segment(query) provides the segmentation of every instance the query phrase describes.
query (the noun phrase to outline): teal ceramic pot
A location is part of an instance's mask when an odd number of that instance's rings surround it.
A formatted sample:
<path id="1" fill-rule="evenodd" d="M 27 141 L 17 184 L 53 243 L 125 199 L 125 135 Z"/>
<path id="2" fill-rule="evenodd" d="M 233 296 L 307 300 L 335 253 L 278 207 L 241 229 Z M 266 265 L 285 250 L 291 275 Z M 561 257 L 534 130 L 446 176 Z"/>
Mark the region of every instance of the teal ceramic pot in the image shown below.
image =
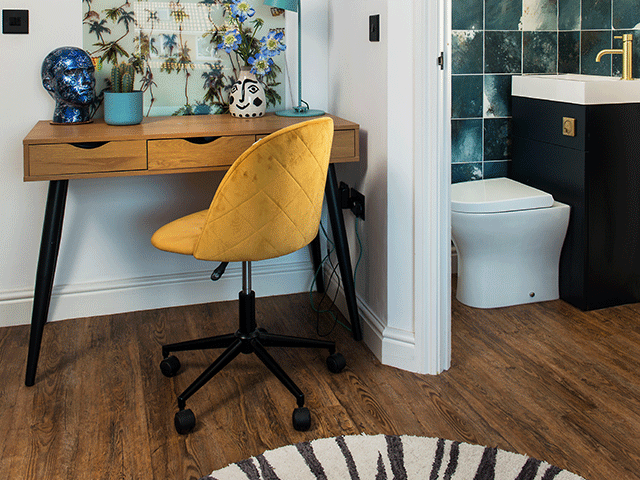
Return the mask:
<path id="1" fill-rule="evenodd" d="M 105 90 L 104 99 L 104 114 L 105 122 L 110 125 L 133 125 L 138 124 L 142 121 L 143 115 L 143 91 L 135 91 L 127 93 L 116 93 Z"/>

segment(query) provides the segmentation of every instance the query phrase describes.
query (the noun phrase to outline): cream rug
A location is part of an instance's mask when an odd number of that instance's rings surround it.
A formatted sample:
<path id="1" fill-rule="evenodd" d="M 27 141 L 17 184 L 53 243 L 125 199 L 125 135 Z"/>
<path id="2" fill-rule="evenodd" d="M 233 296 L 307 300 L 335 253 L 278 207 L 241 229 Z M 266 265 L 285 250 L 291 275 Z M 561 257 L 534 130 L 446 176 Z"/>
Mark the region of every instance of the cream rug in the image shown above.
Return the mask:
<path id="1" fill-rule="evenodd" d="M 275 449 L 216 471 L 201 480 L 412 480 L 585 480 L 577 475 L 532 458 L 498 449 L 434 438 L 406 436 L 364 435 L 344 436 L 316 440 Z"/>

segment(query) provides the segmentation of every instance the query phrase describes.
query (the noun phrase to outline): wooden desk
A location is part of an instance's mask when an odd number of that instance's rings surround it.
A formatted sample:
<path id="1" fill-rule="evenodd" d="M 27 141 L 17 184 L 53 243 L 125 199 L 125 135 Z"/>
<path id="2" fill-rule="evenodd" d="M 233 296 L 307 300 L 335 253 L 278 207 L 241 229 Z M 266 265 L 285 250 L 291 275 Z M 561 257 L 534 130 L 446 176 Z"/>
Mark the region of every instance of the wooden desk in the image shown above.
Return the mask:
<path id="1" fill-rule="evenodd" d="M 269 114 L 257 119 L 238 119 L 229 115 L 154 117 L 145 118 L 141 124 L 132 126 L 110 126 L 99 120 L 89 124 L 77 125 L 51 125 L 49 121 L 39 121 L 24 139 L 24 181 L 50 181 L 36 278 L 25 384 L 29 386 L 34 384 L 43 330 L 47 320 L 61 236 L 69 180 L 73 179 L 197 172 L 228 169 L 238 156 L 260 138 L 287 126 L 306 120 Z M 331 115 L 335 126 L 334 140 L 325 193 L 354 338 L 361 341 L 362 336 L 355 295 L 352 270 L 334 166 L 335 162 L 359 162 L 359 126 L 352 122 Z M 314 263 L 319 264 L 320 255 L 318 242 L 314 242 Z"/>

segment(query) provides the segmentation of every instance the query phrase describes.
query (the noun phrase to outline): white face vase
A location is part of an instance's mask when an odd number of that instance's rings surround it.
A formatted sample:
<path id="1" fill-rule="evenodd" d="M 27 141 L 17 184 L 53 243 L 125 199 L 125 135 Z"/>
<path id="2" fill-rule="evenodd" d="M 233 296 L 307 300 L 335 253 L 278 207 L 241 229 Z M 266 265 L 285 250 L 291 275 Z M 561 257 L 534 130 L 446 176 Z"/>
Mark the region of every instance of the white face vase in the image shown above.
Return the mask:
<path id="1" fill-rule="evenodd" d="M 266 99 L 263 87 L 253 74 L 242 72 L 239 79 L 232 87 L 229 99 L 229 110 L 232 116 L 244 118 L 251 118 L 263 116 L 266 110 Z"/>

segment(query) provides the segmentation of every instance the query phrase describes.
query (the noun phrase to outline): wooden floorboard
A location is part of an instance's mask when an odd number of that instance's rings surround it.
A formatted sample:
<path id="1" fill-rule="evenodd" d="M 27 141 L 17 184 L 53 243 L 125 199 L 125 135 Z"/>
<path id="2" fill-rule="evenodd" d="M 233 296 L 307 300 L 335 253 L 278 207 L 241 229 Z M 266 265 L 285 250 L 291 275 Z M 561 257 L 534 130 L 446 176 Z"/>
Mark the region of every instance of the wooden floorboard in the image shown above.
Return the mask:
<path id="1" fill-rule="evenodd" d="M 502 448 L 542 459 L 593 480 L 640 479 L 640 305 L 630 305 L 584 313 L 561 301 L 487 310 L 472 309 L 452 300 L 452 368 L 438 376 L 418 375 L 381 365 L 362 343 L 353 341 L 345 328 L 337 327 L 329 337 L 337 342 L 349 365 L 339 376 L 326 371 L 324 351 L 270 349 L 305 393 L 307 406 L 312 410 L 312 429 L 303 433 L 292 430 L 290 417 L 296 402 L 286 389 L 252 355 L 242 355 L 187 402 L 199 421 L 194 433 L 179 436 L 172 427 L 177 395 L 211 362 L 216 352 L 180 353 L 183 370 L 170 380 L 158 371 L 161 344 L 223 333 L 236 329 L 238 302 L 227 302 L 57 322 L 47 324 L 35 387 L 23 386 L 28 326 L 0 328 L 0 479 L 197 479 L 221 467 L 271 449 L 302 441 L 345 434 L 405 434 L 439 437 Z M 308 294 L 257 299 L 258 322 L 275 332 L 315 337 L 317 316 L 309 306 Z M 323 313 L 320 330 L 328 330 L 333 320 Z"/>

